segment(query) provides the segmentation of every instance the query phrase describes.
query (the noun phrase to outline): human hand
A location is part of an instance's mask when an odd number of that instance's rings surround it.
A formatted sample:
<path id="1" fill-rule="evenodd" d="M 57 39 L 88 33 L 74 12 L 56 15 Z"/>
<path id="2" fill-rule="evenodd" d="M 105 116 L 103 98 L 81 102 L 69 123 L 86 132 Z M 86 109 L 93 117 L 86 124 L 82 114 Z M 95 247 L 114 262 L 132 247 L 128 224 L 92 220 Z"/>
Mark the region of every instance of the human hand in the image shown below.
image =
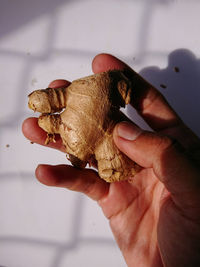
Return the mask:
<path id="1" fill-rule="evenodd" d="M 39 165 L 35 172 L 39 181 L 47 185 L 63 187 L 82 192 L 98 202 L 109 221 L 112 231 L 128 265 L 141 267 L 146 266 L 200 266 L 200 181 L 199 155 L 200 149 L 200 141 L 183 123 L 156 89 L 143 86 L 138 91 L 135 87 L 135 98 L 132 104 L 155 132 L 147 132 L 140 129 L 135 124 L 121 123 L 115 127 L 114 140 L 118 148 L 143 168 L 131 181 L 120 182 L 109 184 L 100 179 L 95 171 L 86 169 L 81 170 L 65 165 L 54 166 L 44 165 Z M 127 69 L 130 75 L 135 73 L 126 65 L 111 55 L 102 54 L 94 58 L 92 70 L 96 73 L 112 69 Z M 46 133 L 38 127 L 36 118 L 28 118 L 23 125 L 24 135 L 32 141 L 43 145 L 46 138 Z M 57 142 L 48 144 L 48 146 L 64 151 L 60 137 L 56 136 Z M 70 85 L 67 81 L 59 80 L 51 83 L 50 87 L 60 87 Z"/>

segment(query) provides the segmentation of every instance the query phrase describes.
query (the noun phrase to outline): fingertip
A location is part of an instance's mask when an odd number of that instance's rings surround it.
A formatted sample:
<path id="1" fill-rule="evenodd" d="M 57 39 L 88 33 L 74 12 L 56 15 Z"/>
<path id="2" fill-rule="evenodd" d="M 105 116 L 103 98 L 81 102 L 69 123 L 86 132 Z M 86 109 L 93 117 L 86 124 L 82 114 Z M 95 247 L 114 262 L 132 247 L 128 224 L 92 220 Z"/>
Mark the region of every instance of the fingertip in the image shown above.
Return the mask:
<path id="1" fill-rule="evenodd" d="M 49 86 L 48 87 L 56 89 L 57 88 L 66 87 L 70 85 L 70 82 L 66 80 L 62 79 L 57 79 L 53 81 L 49 84 Z"/>
<path id="2" fill-rule="evenodd" d="M 41 175 L 41 171 L 42 165 L 40 164 L 36 167 L 35 171 L 35 175 L 38 180 L 39 180 L 39 179 Z"/>
<path id="3" fill-rule="evenodd" d="M 21 126 L 22 132 L 26 137 L 27 127 L 27 126 L 29 123 L 30 118 L 26 118 L 23 122 Z"/>
<path id="4" fill-rule="evenodd" d="M 42 179 L 44 175 L 44 171 L 45 165 L 44 164 L 40 164 L 36 167 L 35 171 L 35 175 L 38 181 L 41 182 Z"/>
<path id="5" fill-rule="evenodd" d="M 49 166 L 44 164 L 40 164 L 36 167 L 35 172 L 35 174 L 37 178 L 41 176 L 42 173 L 43 175 L 43 172 L 42 172 L 44 168 L 44 167 Z"/>
<path id="6" fill-rule="evenodd" d="M 46 138 L 46 132 L 39 127 L 38 122 L 38 118 L 32 117 L 28 117 L 30 118 L 25 119 L 22 125 L 22 131 L 25 137 L 30 140 L 37 143 L 41 143 L 41 139 L 43 143 Z"/>
<path id="7" fill-rule="evenodd" d="M 106 59 L 104 58 L 108 58 L 106 57 L 110 55 L 105 53 L 99 53 L 101 54 L 97 54 L 94 58 L 92 62 L 92 69 L 94 73 L 97 73 L 102 72 L 102 62 Z"/>
<path id="8" fill-rule="evenodd" d="M 127 141 L 132 141 L 136 140 L 139 135 L 144 131 L 135 124 L 127 121 L 123 121 L 123 122 L 118 123 L 115 130 L 115 134 L 119 137 Z"/>
<path id="9" fill-rule="evenodd" d="M 95 56 L 92 62 L 92 69 L 94 73 L 98 73 L 114 69 L 118 69 L 121 70 L 128 67 L 126 64 L 114 56 L 110 54 L 104 53 L 102 53 Z"/>
<path id="10" fill-rule="evenodd" d="M 123 145 L 124 143 L 136 140 L 139 135 L 143 132 L 143 130 L 133 123 L 127 122 L 128 121 L 124 121 L 117 124 L 116 125 L 113 132 L 113 138 L 116 145 L 121 149 L 123 148 Z"/>
<path id="11" fill-rule="evenodd" d="M 124 121 L 119 123 L 115 126 L 113 133 L 113 139 L 115 144 L 118 148 L 118 149 L 132 160 L 135 162 L 140 163 L 138 162 L 138 158 L 134 155 L 138 154 L 137 155 L 139 154 L 135 152 L 135 147 L 137 142 L 137 138 L 144 132 L 143 130 L 133 123 L 127 122 L 128 121 Z"/>
<path id="12" fill-rule="evenodd" d="M 38 125 L 38 119 L 35 117 L 30 117 L 26 119 L 25 119 L 22 124 L 22 131 L 25 137 L 29 139 L 31 139 L 31 136 L 32 130 L 36 128 L 36 127 L 40 127 Z"/>
<path id="13" fill-rule="evenodd" d="M 53 166 L 45 164 L 39 164 L 36 169 L 35 171 L 35 175 L 38 181 L 43 184 L 49 186 L 57 186 L 58 184 L 58 180 L 54 174 L 53 170 Z"/>

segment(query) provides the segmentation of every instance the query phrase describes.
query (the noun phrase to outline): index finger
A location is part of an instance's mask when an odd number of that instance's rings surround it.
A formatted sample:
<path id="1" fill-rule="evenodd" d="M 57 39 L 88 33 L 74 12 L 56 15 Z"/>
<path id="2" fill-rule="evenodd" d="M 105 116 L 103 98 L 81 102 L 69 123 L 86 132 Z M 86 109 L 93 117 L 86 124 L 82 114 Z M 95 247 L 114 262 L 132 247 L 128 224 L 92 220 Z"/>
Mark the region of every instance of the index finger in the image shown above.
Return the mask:
<path id="1" fill-rule="evenodd" d="M 93 72 L 97 73 L 113 69 L 124 70 L 127 77 L 131 79 L 135 85 L 131 102 L 132 106 L 137 109 L 140 114 L 154 130 L 159 130 L 167 128 L 180 122 L 180 119 L 173 109 L 169 105 L 165 99 L 159 91 L 155 89 L 152 85 L 145 80 L 137 73 L 133 70 L 126 64 L 117 58 L 111 55 L 107 54 L 98 54 L 94 59 L 92 65 Z"/>
<path id="2" fill-rule="evenodd" d="M 123 70 L 126 76 L 132 80 L 134 87 L 132 99 L 131 104 L 138 112 L 149 125 L 152 129 L 156 131 L 161 132 L 170 136 L 177 139 L 186 149 L 193 150 L 197 145 L 200 146 L 200 142 L 197 136 L 184 124 L 180 118 L 168 103 L 162 94 L 158 90 L 145 80 L 137 73 L 133 70 L 126 64 L 117 58 L 111 55 L 107 54 L 98 54 L 94 59 L 92 63 L 92 68 L 94 73 L 97 73 L 114 69 Z"/>

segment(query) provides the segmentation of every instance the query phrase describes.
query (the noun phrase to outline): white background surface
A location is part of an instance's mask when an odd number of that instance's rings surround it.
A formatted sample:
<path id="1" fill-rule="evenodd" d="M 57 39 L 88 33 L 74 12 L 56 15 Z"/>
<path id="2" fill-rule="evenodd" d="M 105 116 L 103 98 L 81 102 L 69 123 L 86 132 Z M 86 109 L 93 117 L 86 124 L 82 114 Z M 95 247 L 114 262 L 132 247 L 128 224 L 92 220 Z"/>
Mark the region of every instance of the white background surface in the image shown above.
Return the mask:
<path id="1" fill-rule="evenodd" d="M 104 217 L 98 205 L 80 194 L 56 188 L 48 188 L 38 183 L 34 177 L 34 170 L 38 163 L 46 163 L 55 164 L 66 163 L 65 155 L 57 151 L 46 149 L 35 144 L 31 145 L 23 136 L 21 132 L 22 121 L 28 116 L 34 115 L 27 109 L 27 95 L 33 90 L 47 87 L 49 82 L 54 79 L 61 78 L 71 80 L 91 74 L 91 61 L 96 54 L 102 52 L 112 53 L 125 61 L 163 92 L 179 114 L 200 137 L 199 115 L 200 111 L 200 43 L 199 36 L 200 20 L 199 16 L 200 8 L 200 0 L 103 0 L 99 1 L 63 0 L 58 1 L 50 0 L 36 0 L 32 1 L 20 0 L 1 0 L 0 19 L 0 176 L 0 265 L 10 267 L 61 267 L 68 266 L 72 267 L 85 266 L 89 267 L 116 266 L 126 266 L 118 248 L 115 244 L 107 221 Z M 147 127 L 129 106 L 127 112 L 140 126 Z M 179 74 L 174 71 L 174 66 L 180 67 Z M 165 84 L 167 89 L 160 88 L 160 84 Z"/>

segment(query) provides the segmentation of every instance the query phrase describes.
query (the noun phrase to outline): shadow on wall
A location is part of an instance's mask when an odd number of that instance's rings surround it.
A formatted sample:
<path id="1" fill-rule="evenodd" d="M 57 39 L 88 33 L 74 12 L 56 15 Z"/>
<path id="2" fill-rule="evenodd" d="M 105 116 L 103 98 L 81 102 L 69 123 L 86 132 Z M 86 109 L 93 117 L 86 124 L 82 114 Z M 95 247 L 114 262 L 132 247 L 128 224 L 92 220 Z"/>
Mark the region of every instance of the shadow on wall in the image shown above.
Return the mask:
<path id="1" fill-rule="evenodd" d="M 56 0 L 58 1 L 51 0 L 47 0 L 39 1 L 41 0 L 29 1 L 24 0 L 12 1 L 2 0 L 1 3 L 1 13 L 0 20 L 0 24 L 4 26 L 0 28 L 0 37 L 1 37 L 13 31 L 15 31 L 19 28 L 25 25 L 31 21 L 42 15 L 46 14 L 50 14 L 50 13 L 55 11 L 55 9 L 65 3 L 74 3 L 80 1 L 78 0 Z M 8 18 L 13 18 L 11 19 Z"/>
<path id="2" fill-rule="evenodd" d="M 169 54 L 168 59 L 168 65 L 164 70 L 154 66 L 145 68 L 140 71 L 140 75 L 143 77 L 156 87 L 166 98 L 170 104 L 187 125 L 200 137 L 200 125 L 198 122 L 200 111 L 200 60 L 190 51 L 186 49 L 178 49 Z M 132 107 L 127 107 L 127 115 L 134 120 L 137 124 L 146 129 L 150 129 L 144 121 L 143 121 Z"/>
<path id="3" fill-rule="evenodd" d="M 78 193 L 75 202 L 74 212 L 71 219 L 71 240 L 65 242 L 50 240 L 43 239 L 31 237 L 15 236 L 10 235 L 0 236 L 0 245 L 16 245 L 19 249 L 20 245 L 22 250 L 26 247 L 26 248 L 30 247 L 34 248 L 35 247 L 39 247 L 42 254 L 42 249 L 54 249 L 54 250 L 50 267 L 60 267 L 64 257 L 66 257 L 67 253 L 71 253 L 73 251 L 78 250 L 82 246 L 87 246 L 93 248 L 97 246 L 100 248 L 105 246 L 110 247 L 114 247 L 115 245 L 114 241 L 110 238 L 100 237 L 82 237 L 81 233 L 81 229 L 83 220 L 84 212 L 84 201 L 85 197 Z M 0 266 L 1 267 L 5 266 Z"/>
<path id="4" fill-rule="evenodd" d="M 31 1 L 23 0 L 13 1 L 1 0 L 1 11 L 0 21 L 0 25 L 3 25 L 3 27 L 0 27 L 0 38 L 9 33 L 16 30 L 21 27 L 34 20 L 42 15 L 53 13 L 56 9 L 66 3 L 68 4 L 75 4 L 79 2 L 84 2 L 80 0 L 56 0 L 58 1 L 50 0 L 45 0 L 41 1 L 39 0 Z M 140 2 L 148 3 L 148 8 L 155 4 L 170 4 L 174 0 L 141 0 Z M 137 2 L 137 0 L 125 0 L 128 1 Z M 106 2 L 108 1 L 104 0 Z"/>

